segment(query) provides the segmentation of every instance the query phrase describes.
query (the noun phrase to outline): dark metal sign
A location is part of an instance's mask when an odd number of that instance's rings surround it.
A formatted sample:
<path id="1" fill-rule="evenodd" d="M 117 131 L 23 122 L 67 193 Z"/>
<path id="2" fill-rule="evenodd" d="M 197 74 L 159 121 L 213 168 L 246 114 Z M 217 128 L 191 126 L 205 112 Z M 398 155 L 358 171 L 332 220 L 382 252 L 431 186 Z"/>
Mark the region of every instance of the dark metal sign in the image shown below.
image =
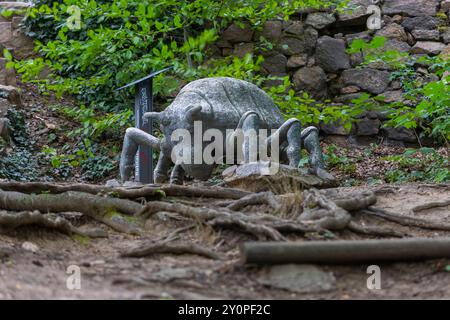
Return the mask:
<path id="1" fill-rule="evenodd" d="M 140 129 L 152 135 L 152 124 L 151 120 L 144 121 L 143 115 L 147 112 L 153 111 L 153 90 L 152 86 L 153 82 L 153 77 L 163 72 L 173 68 L 172 66 L 152 73 L 147 76 L 117 89 L 115 90 L 117 91 L 134 85 L 136 89 L 135 94 L 135 106 L 134 110 L 135 120 L 135 127 Z M 148 147 L 139 146 L 135 162 L 135 181 L 143 183 L 153 183 L 153 156 L 152 149 Z"/>

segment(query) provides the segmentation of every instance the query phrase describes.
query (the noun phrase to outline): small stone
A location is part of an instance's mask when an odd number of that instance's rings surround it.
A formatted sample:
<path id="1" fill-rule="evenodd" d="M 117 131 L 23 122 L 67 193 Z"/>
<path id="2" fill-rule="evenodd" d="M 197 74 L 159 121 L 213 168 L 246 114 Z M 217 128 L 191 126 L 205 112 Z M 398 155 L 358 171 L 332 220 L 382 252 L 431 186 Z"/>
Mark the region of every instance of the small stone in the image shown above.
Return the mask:
<path id="1" fill-rule="evenodd" d="M 413 37 L 417 40 L 424 40 L 439 41 L 440 37 L 439 31 L 437 30 L 428 30 L 416 29 L 411 32 L 411 33 Z"/>
<path id="2" fill-rule="evenodd" d="M 287 57 L 282 54 L 279 53 L 274 55 L 266 57 L 265 56 L 265 60 L 261 63 L 261 67 L 269 74 L 271 75 L 282 76 L 286 75 L 286 73 Z"/>
<path id="3" fill-rule="evenodd" d="M 284 33 L 289 34 L 300 36 L 304 34 L 305 29 L 303 23 L 300 21 L 288 21 L 285 27 Z"/>
<path id="4" fill-rule="evenodd" d="M 307 54 L 302 54 L 298 55 L 292 56 L 287 60 L 287 67 L 290 68 L 296 68 L 305 66 L 307 64 L 308 56 Z"/>
<path id="5" fill-rule="evenodd" d="M 441 3 L 441 7 L 440 7 L 442 11 L 447 12 L 449 12 L 450 10 L 450 0 L 443 0 Z"/>
<path id="6" fill-rule="evenodd" d="M 277 265 L 270 267 L 268 274 L 263 275 L 257 280 L 261 284 L 275 288 L 283 289 L 299 293 L 307 293 L 322 292 L 332 290 L 335 286 L 336 280 L 334 276 L 331 272 L 326 272 L 314 265 L 305 265 L 290 264 L 286 265 Z"/>
<path id="7" fill-rule="evenodd" d="M 379 133 L 379 129 L 381 125 L 381 121 L 378 119 L 372 119 L 364 118 L 359 120 L 356 124 L 356 131 L 358 136 L 367 136 L 376 135 Z"/>
<path id="8" fill-rule="evenodd" d="M 315 58 L 318 65 L 327 72 L 337 72 L 337 71 L 350 68 L 350 61 L 349 57 L 346 52 L 345 44 L 344 40 L 335 39 L 327 36 L 322 36 L 324 37 L 319 38 L 317 42 Z"/>
<path id="9" fill-rule="evenodd" d="M 35 253 L 39 251 L 39 247 L 35 244 L 31 242 L 23 242 L 22 245 L 22 249 Z"/>
<path id="10" fill-rule="evenodd" d="M 239 43 L 234 46 L 233 55 L 234 55 L 242 59 L 243 58 L 248 54 L 252 53 L 254 49 L 254 44 L 252 43 Z"/>
<path id="11" fill-rule="evenodd" d="M 298 70 L 293 76 L 293 80 L 296 90 L 301 90 L 307 92 L 317 99 L 325 98 L 327 95 L 327 80 L 326 75 L 322 68 L 317 66 L 313 67 L 305 67 Z"/>
<path id="12" fill-rule="evenodd" d="M 336 21 L 336 19 L 333 14 L 317 12 L 316 13 L 312 13 L 308 14 L 305 24 L 313 27 L 316 29 L 323 29 L 332 24 Z"/>
<path id="13" fill-rule="evenodd" d="M 360 91 L 360 88 L 357 86 L 348 86 L 343 88 L 339 91 L 343 94 L 347 94 L 356 93 Z"/>
<path id="14" fill-rule="evenodd" d="M 386 103 L 399 102 L 403 101 L 404 100 L 403 95 L 403 91 L 401 90 L 394 90 L 390 91 L 386 91 L 379 95 L 377 98 L 381 100 Z"/>
<path id="15" fill-rule="evenodd" d="M 387 25 L 378 31 L 376 33 L 377 36 L 382 36 L 391 39 L 395 39 L 401 41 L 407 41 L 407 35 L 403 27 L 399 25 L 396 23 L 392 23 Z"/>
<path id="16" fill-rule="evenodd" d="M 2 44 L 10 42 L 12 39 L 13 34 L 12 33 L 12 26 L 11 22 L 0 22 L 0 43 L 2 43 Z"/>
<path id="17" fill-rule="evenodd" d="M 303 36 L 296 36 L 292 35 L 292 36 L 287 35 L 281 39 L 278 45 L 278 50 L 282 53 L 288 56 L 297 55 L 303 53 L 308 53 L 312 52 L 315 48 L 316 42 L 318 38 L 318 33 L 315 29 L 308 27 L 304 32 Z"/>
<path id="18" fill-rule="evenodd" d="M 106 187 L 110 187 L 112 188 L 117 187 L 121 187 L 121 183 L 116 179 L 109 179 L 111 180 L 107 180 L 105 184 Z"/>
<path id="19" fill-rule="evenodd" d="M 450 27 L 446 29 L 442 34 L 442 39 L 445 44 L 449 44 L 450 42 Z"/>
<path id="20" fill-rule="evenodd" d="M 13 104 L 17 106 L 21 106 L 21 99 L 20 94 L 17 88 L 12 86 L 0 85 L 0 96 L 1 98 L 5 98 L 12 104 Z"/>
<path id="21" fill-rule="evenodd" d="M 259 40 L 259 36 L 263 36 L 266 39 L 270 41 L 274 41 L 278 40 L 281 36 L 282 30 L 282 21 L 271 20 L 270 21 L 266 21 L 263 26 L 263 28 L 261 32 L 256 32 L 255 35 L 257 38 L 254 40 Z"/>
<path id="22" fill-rule="evenodd" d="M 445 47 L 445 44 L 439 42 L 425 41 L 419 41 L 411 48 L 411 53 L 416 54 L 423 54 L 436 55 L 440 53 Z"/>
<path id="23" fill-rule="evenodd" d="M 345 6 L 350 9 L 341 11 L 338 15 L 337 25 L 341 26 L 364 25 L 366 24 L 367 18 L 371 15 L 367 11 L 368 6 L 373 5 L 372 0 L 350 0 Z"/>

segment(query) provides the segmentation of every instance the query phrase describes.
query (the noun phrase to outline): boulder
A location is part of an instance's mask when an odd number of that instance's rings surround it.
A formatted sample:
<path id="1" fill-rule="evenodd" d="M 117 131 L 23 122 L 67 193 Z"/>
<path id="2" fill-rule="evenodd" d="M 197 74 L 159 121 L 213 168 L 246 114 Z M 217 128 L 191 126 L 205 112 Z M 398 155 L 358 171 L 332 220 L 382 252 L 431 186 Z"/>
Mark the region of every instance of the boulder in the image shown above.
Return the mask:
<path id="1" fill-rule="evenodd" d="M 308 14 L 308 15 L 305 22 L 306 25 L 309 25 L 316 29 L 323 29 L 332 24 L 336 21 L 336 19 L 333 14 L 320 12 L 315 12 L 317 13 L 312 13 Z"/>
<path id="2" fill-rule="evenodd" d="M 240 43 L 235 45 L 233 51 L 233 55 L 238 56 L 236 57 L 242 58 L 247 54 L 252 53 L 254 49 L 254 44 L 252 43 Z"/>
<path id="3" fill-rule="evenodd" d="M 343 71 L 340 79 L 341 83 L 345 86 L 355 85 L 360 87 L 362 90 L 370 92 L 370 93 L 379 94 L 386 90 L 389 84 L 389 72 L 368 68 L 358 69 L 354 68 Z"/>
<path id="4" fill-rule="evenodd" d="M 294 74 L 293 79 L 294 84 L 296 90 L 300 90 L 305 91 L 312 95 L 314 98 L 319 99 L 325 98 L 327 95 L 327 78 L 325 73 L 321 67 L 317 66 L 312 67 L 305 67 L 300 69 Z"/>
<path id="5" fill-rule="evenodd" d="M 367 7 L 373 4 L 373 0 L 350 0 L 346 6 L 349 9 L 339 13 L 338 18 L 336 24 L 339 26 L 347 26 L 362 25 L 366 25 L 367 18 L 371 15 L 367 13 Z"/>
<path id="6" fill-rule="evenodd" d="M 440 34 L 438 30 L 430 30 L 416 29 L 411 32 L 411 33 L 415 40 L 422 40 L 435 41 L 439 41 L 440 39 Z"/>
<path id="7" fill-rule="evenodd" d="M 349 135 L 351 132 L 351 130 L 345 128 L 343 124 L 342 125 L 340 121 L 336 122 L 330 122 L 326 123 L 322 122 L 319 123 L 319 129 L 324 133 L 328 135 Z"/>
<path id="8" fill-rule="evenodd" d="M 270 20 L 265 22 L 263 26 L 262 31 L 255 32 L 255 36 L 254 37 L 256 41 L 259 40 L 259 37 L 262 36 L 266 39 L 273 42 L 277 41 L 281 36 L 282 32 L 282 21 Z"/>
<path id="9" fill-rule="evenodd" d="M 387 15 L 396 15 L 396 14 L 412 16 L 432 16 L 436 14 L 438 5 L 438 0 L 385 0 L 382 8 L 382 12 Z"/>
<path id="10" fill-rule="evenodd" d="M 251 42 L 254 33 L 249 23 L 246 22 L 242 23 L 242 27 L 236 23 L 234 21 L 228 28 L 223 31 L 222 36 L 223 39 L 228 41 L 232 43 L 249 42 Z"/>
<path id="11" fill-rule="evenodd" d="M 309 27 L 305 29 L 303 34 L 298 36 L 290 35 L 292 36 L 286 35 L 280 40 L 278 48 L 280 52 L 288 56 L 297 55 L 303 53 L 309 53 L 313 51 L 315 47 L 318 36 L 318 32 L 314 29 Z"/>
<path id="12" fill-rule="evenodd" d="M 415 29 L 428 30 L 430 30 L 437 29 L 440 24 L 440 20 L 436 17 L 424 16 L 421 16 L 417 17 L 408 17 L 403 20 L 402 25 L 406 30 L 411 31 Z"/>
<path id="13" fill-rule="evenodd" d="M 284 25 L 284 32 L 287 34 L 295 35 L 299 36 L 303 35 L 305 31 L 305 27 L 302 21 L 292 20 L 291 21 L 287 21 Z"/>
<path id="14" fill-rule="evenodd" d="M 315 57 L 316 62 L 321 68 L 327 72 L 335 73 L 341 70 L 350 68 L 350 61 L 349 57 L 346 52 L 345 41 L 343 40 L 335 39 L 328 36 L 324 36 L 319 38 L 317 42 Z"/>
<path id="15" fill-rule="evenodd" d="M 11 22 L 0 22 L 0 43 L 3 44 L 4 44 L 11 41 L 13 36 L 12 31 L 12 26 Z"/>
<path id="16" fill-rule="evenodd" d="M 297 68 L 302 67 L 306 65 L 308 61 L 308 55 L 306 54 L 298 54 L 300 55 L 295 55 L 290 57 L 287 62 L 287 67 L 290 68 Z"/>
<path id="17" fill-rule="evenodd" d="M 7 62 L 5 58 L 0 58 L 0 84 L 8 86 L 8 85 L 15 86 L 16 84 L 16 77 L 15 70 L 11 68 L 6 68 L 6 64 Z"/>
<path id="18" fill-rule="evenodd" d="M 0 85 L 0 98 L 2 98 L 6 99 L 12 104 L 17 106 L 21 106 L 21 101 L 20 94 L 16 87 L 10 86 Z"/>
<path id="19" fill-rule="evenodd" d="M 356 126 L 356 135 L 361 136 L 367 136 L 376 135 L 379 133 L 379 129 L 381 125 L 381 121 L 378 119 L 374 119 L 364 118 L 357 121 Z"/>
<path id="20" fill-rule="evenodd" d="M 286 75 L 286 73 L 287 57 L 282 54 L 279 53 L 274 55 L 266 57 L 264 61 L 262 62 L 261 66 L 267 73 L 271 75 L 282 76 Z"/>
<path id="21" fill-rule="evenodd" d="M 388 139 L 396 140 L 408 142 L 417 142 L 417 138 L 413 130 L 402 127 L 397 128 L 387 127 L 382 129 Z"/>
<path id="22" fill-rule="evenodd" d="M 419 41 L 412 47 L 411 52 L 413 54 L 423 54 L 436 55 L 440 53 L 445 47 L 445 44 L 439 42 L 425 41 Z"/>
<path id="23" fill-rule="evenodd" d="M 385 37 L 389 39 L 393 39 L 401 41 L 407 41 L 407 35 L 403 27 L 400 25 L 396 23 L 392 23 L 385 26 L 381 29 L 376 32 L 376 35 Z"/>

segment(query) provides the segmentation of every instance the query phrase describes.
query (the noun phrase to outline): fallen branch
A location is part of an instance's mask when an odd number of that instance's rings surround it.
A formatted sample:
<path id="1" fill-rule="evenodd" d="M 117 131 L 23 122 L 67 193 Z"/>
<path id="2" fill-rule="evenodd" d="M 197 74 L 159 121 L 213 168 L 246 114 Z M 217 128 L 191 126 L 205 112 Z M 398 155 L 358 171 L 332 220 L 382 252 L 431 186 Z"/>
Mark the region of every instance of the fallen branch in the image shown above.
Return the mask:
<path id="1" fill-rule="evenodd" d="M 295 242 L 252 242 L 244 243 L 240 249 L 242 262 L 256 264 L 276 264 L 299 263 L 359 263 L 368 262 L 379 263 L 385 261 L 398 261 L 421 260 L 443 258 L 450 258 L 450 238 L 409 238 L 407 239 L 371 240 L 349 240 L 327 241 Z"/>
<path id="2" fill-rule="evenodd" d="M 57 217 L 53 219 L 44 215 L 37 211 L 31 212 L 18 212 L 12 213 L 4 212 L 0 212 L 0 227 L 7 229 L 15 229 L 23 226 L 34 225 L 56 230 L 64 234 L 70 235 L 75 234 L 91 237 L 107 237 L 108 234 L 99 229 L 89 230 L 82 230 L 73 226 L 70 222 L 60 217 Z"/>
<path id="3" fill-rule="evenodd" d="M 446 224 L 441 222 L 435 222 L 413 217 L 401 215 L 396 213 L 389 212 L 385 210 L 372 207 L 368 207 L 370 208 L 361 211 L 362 213 L 374 216 L 409 227 L 416 227 L 425 229 L 446 231 L 450 231 L 450 224 Z"/>
<path id="4" fill-rule="evenodd" d="M 214 252 L 208 249 L 193 243 L 189 244 L 171 244 L 167 243 L 159 244 L 152 243 L 141 248 L 137 248 L 123 253 L 122 252 L 121 257 L 144 257 L 155 254 L 162 254 L 160 253 L 169 254 L 191 254 L 203 256 L 212 259 L 220 260 L 220 256 Z"/>

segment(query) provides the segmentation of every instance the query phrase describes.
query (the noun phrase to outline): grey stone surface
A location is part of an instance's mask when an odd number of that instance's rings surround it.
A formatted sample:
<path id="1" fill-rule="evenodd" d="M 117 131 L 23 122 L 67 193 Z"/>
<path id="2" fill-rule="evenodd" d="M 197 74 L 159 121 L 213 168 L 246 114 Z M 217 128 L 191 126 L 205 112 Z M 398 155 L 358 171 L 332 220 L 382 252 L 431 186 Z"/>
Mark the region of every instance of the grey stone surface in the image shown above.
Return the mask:
<path id="1" fill-rule="evenodd" d="M 411 48 L 411 53 L 416 54 L 425 54 L 436 55 L 440 53 L 445 47 L 445 44 L 439 42 L 425 41 L 419 41 Z"/>
<path id="2" fill-rule="evenodd" d="M 347 7 L 351 10 L 347 10 L 338 14 L 338 18 L 337 23 L 339 25 L 365 25 L 368 17 L 367 8 L 369 5 L 373 4 L 372 0 L 350 0 Z"/>
<path id="3" fill-rule="evenodd" d="M 417 138 L 414 133 L 411 129 L 407 129 L 403 127 L 397 128 L 388 127 L 382 129 L 384 133 L 385 133 L 387 138 L 394 140 L 409 142 L 414 143 L 412 142 L 417 142 Z"/>
<path id="4" fill-rule="evenodd" d="M 294 84 L 296 89 L 308 92 L 314 97 L 319 99 L 327 97 L 327 90 L 326 75 L 322 68 L 317 66 L 313 67 L 305 67 L 300 69 L 294 74 L 293 78 Z"/>
<path id="5" fill-rule="evenodd" d="M 262 61 L 261 66 L 268 74 L 273 75 L 282 76 L 286 75 L 286 71 L 287 59 L 283 54 L 278 53 L 278 54 L 273 55 L 266 57 L 265 58 L 263 62 Z"/>
<path id="6" fill-rule="evenodd" d="M 403 27 L 400 25 L 396 23 L 392 23 L 385 26 L 381 29 L 376 32 L 377 37 L 378 36 L 382 36 L 391 39 L 395 39 L 401 41 L 407 41 L 407 35 Z"/>
<path id="7" fill-rule="evenodd" d="M 297 68 L 302 67 L 306 65 L 308 61 L 308 55 L 306 54 L 298 54 L 300 55 L 290 56 L 287 62 L 287 67 L 290 68 Z"/>
<path id="8" fill-rule="evenodd" d="M 258 282 L 264 285 L 279 289 L 283 289 L 299 293 L 309 293 L 329 291 L 335 288 L 336 280 L 334 276 L 331 272 L 326 272 L 314 265 L 301 265 L 289 264 L 287 265 L 277 265 L 270 267 L 268 273 L 259 277 Z"/>
<path id="9" fill-rule="evenodd" d="M 228 41 L 232 43 L 246 42 L 250 42 L 252 40 L 253 32 L 253 31 L 249 23 L 244 22 L 242 27 L 236 23 L 232 23 L 228 28 L 223 31 L 222 36 L 223 39 Z"/>
<path id="10" fill-rule="evenodd" d="M 17 106 L 21 106 L 22 105 L 21 101 L 21 97 L 19 92 L 17 88 L 13 86 L 10 86 L 0 85 L 0 97 L 5 98 L 12 104 Z"/>
<path id="11" fill-rule="evenodd" d="M 382 12 L 388 15 L 403 14 L 411 16 L 432 16 L 436 14 L 438 5 L 439 4 L 437 0 L 385 0 L 382 8 Z"/>
<path id="12" fill-rule="evenodd" d="M 450 27 L 446 29 L 442 34 L 442 39 L 445 44 L 449 44 L 450 42 Z"/>
<path id="13" fill-rule="evenodd" d="M 450 0 L 443 0 L 441 3 L 440 9 L 445 12 L 449 12 L 450 10 Z"/>
<path id="14" fill-rule="evenodd" d="M 440 34 L 438 30 L 428 30 L 416 29 L 411 32 L 411 33 L 413 37 L 417 40 L 424 40 L 435 41 L 439 41 L 440 37 Z"/>
<path id="15" fill-rule="evenodd" d="M 440 20 L 438 18 L 430 16 L 420 16 L 418 17 L 408 17 L 403 20 L 402 25 L 406 30 L 411 31 L 415 29 L 430 30 L 436 29 L 440 24 Z"/>
<path id="16" fill-rule="evenodd" d="M 342 71 L 341 79 L 342 83 L 346 86 L 351 85 L 357 85 L 362 89 L 371 93 L 378 94 L 382 93 L 388 86 L 389 82 L 389 72 L 368 68 L 358 69 L 355 68 Z"/>
<path id="17" fill-rule="evenodd" d="M 314 13 L 309 13 L 306 19 L 305 24 L 313 27 L 316 29 L 323 29 L 332 24 L 336 21 L 336 19 L 333 14 L 327 13 L 318 12 Z"/>
<path id="18" fill-rule="evenodd" d="M 281 35 L 282 31 L 282 22 L 280 21 L 270 20 L 272 21 L 267 21 L 264 23 L 262 31 L 258 32 L 255 32 L 255 36 L 258 38 L 254 40 L 259 40 L 259 36 L 263 36 L 265 38 L 270 41 L 275 41 L 279 39 Z"/>
<path id="19" fill-rule="evenodd" d="M 321 68 L 327 72 L 333 73 L 341 70 L 350 68 L 350 60 L 345 50 L 346 49 L 344 40 L 336 39 L 326 36 L 322 36 L 324 37 L 319 38 L 317 42 L 315 57 L 316 62 Z"/>
<path id="20" fill-rule="evenodd" d="M 297 36 L 291 35 L 287 35 L 280 39 L 279 48 L 280 52 L 288 56 L 295 55 L 303 53 L 308 53 L 312 52 L 315 48 L 316 42 L 318 38 L 318 33 L 315 29 L 308 27 L 304 31 L 301 35 Z"/>
<path id="21" fill-rule="evenodd" d="M 366 136 L 375 135 L 379 133 L 379 129 L 381 125 L 381 121 L 378 119 L 372 119 L 364 118 L 357 121 L 356 126 L 356 134 L 360 136 Z"/>
<path id="22" fill-rule="evenodd" d="M 304 34 L 305 30 L 305 25 L 300 21 L 292 20 L 294 21 L 289 21 L 285 22 L 284 27 L 284 32 L 287 34 L 295 35 L 300 36 Z"/>

